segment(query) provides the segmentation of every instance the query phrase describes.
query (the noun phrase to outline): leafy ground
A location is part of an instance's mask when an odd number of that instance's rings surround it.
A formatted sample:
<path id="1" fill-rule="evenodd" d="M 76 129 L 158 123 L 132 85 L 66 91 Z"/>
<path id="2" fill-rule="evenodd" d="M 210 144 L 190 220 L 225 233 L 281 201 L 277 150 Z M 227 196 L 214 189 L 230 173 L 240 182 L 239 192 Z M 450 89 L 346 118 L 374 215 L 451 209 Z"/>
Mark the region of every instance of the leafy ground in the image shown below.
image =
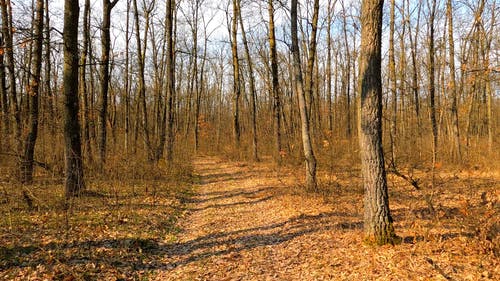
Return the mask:
<path id="1" fill-rule="evenodd" d="M 13 208 L 8 196 L 2 206 L 4 216 L 1 220 L 0 279 L 12 279 L 111 280 L 498 280 L 500 275 L 499 258 L 499 215 L 500 179 L 497 174 L 464 173 L 439 173 L 434 189 L 426 186 L 418 192 L 397 177 L 389 176 L 391 204 L 397 232 L 403 239 L 402 245 L 377 247 L 365 245 L 362 241 L 362 190 L 359 177 L 348 171 L 319 175 L 323 188 L 320 194 L 306 194 L 298 184 L 300 171 L 290 170 L 263 163 L 251 164 L 227 161 L 212 157 L 202 157 L 195 160 L 196 183 L 192 195 L 188 185 L 184 188 L 160 181 L 116 186 L 105 182 L 91 186 L 94 192 L 80 198 L 67 213 L 63 208 L 45 211 L 43 205 L 27 212 L 23 207 Z M 44 186 L 44 190 L 31 190 L 35 195 L 51 189 Z M 429 199 L 435 212 L 429 210 Z"/>

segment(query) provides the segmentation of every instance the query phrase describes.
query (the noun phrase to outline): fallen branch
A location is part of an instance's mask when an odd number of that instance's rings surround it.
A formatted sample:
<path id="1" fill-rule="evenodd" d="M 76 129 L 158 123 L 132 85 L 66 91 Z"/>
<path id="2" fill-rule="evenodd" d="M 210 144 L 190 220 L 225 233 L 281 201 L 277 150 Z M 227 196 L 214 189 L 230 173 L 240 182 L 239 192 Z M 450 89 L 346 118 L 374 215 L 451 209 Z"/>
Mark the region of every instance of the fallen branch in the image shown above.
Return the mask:
<path id="1" fill-rule="evenodd" d="M 425 259 L 439 274 L 447 280 L 454 280 L 444 272 L 431 258 L 425 257 Z"/>
<path id="2" fill-rule="evenodd" d="M 419 181 L 419 179 L 415 179 L 411 176 L 407 176 L 407 175 L 401 173 L 397 168 L 393 167 L 387 170 L 389 172 L 403 179 L 412 185 L 416 190 L 420 190 L 420 186 L 418 185 Z"/>

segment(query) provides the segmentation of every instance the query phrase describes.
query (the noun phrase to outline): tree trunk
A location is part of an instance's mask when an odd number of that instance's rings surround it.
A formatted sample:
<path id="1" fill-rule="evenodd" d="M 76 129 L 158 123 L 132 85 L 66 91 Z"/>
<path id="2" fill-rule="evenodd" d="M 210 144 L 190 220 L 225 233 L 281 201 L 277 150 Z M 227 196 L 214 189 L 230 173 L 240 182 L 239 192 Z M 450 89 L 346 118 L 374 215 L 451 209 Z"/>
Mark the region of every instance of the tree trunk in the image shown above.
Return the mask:
<path id="1" fill-rule="evenodd" d="M 30 106 L 29 111 L 29 125 L 27 134 L 24 140 L 24 149 L 22 157 L 22 162 L 20 168 L 21 182 L 27 184 L 31 184 L 33 179 L 34 153 L 38 133 L 39 105 L 39 93 L 41 78 L 42 57 L 43 49 L 43 27 L 44 5 L 44 0 L 37 0 L 33 27 L 34 29 L 33 59 L 30 80 L 27 94 L 28 96 Z"/>
<path id="2" fill-rule="evenodd" d="M 0 4 L 2 15 L 2 30 L 4 41 L 6 60 L 6 67 L 8 71 L 8 85 L 11 111 L 14 118 L 15 124 L 14 130 L 16 147 L 17 152 L 20 153 L 22 148 L 21 137 L 21 114 L 17 94 L 17 84 L 13 46 L 13 37 L 11 6 L 10 0 L 0 0 Z"/>
<path id="3" fill-rule="evenodd" d="M 306 186 L 308 190 L 317 190 L 316 173 L 316 159 L 314 155 L 310 134 L 308 112 L 307 108 L 302 75 L 300 53 L 298 42 L 297 29 L 297 0 L 292 0 L 291 5 L 291 33 L 292 43 L 291 50 L 293 58 L 293 68 L 296 94 L 298 95 L 299 108 L 301 119 L 301 126 L 302 140 L 306 165 Z"/>
<path id="4" fill-rule="evenodd" d="M 92 161 L 91 139 L 90 134 L 90 129 L 89 122 L 90 124 L 89 103 L 89 96 L 87 84 L 86 79 L 87 62 L 87 58 L 89 50 L 90 38 L 90 0 L 85 0 L 83 18 L 83 44 L 81 52 L 80 63 L 81 67 L 80 74 L 80 85 L 81 97 L 83 108 L 83 119 L 82 117 L 83 125 L 83 141 L 85 145 L 85 149 L 87 161 Z"/>
<path id="5" fill-rule="evenodd" d="M 56 133 L 54 111 L 54 102 L 52 89 L 51 84 L 52 71 L 51 55 L 51 42 L 50 21 L 49 4 L 49 0 L 45 0 L 45 24 L 44 28 L 45 38 L 44 37 L 45 45 L 45 51 L 44 55 L 45 63 L 45 73 L 44 81 L 46 96 L 47 114 L 47 118 L 44 118 L 47 120 L 50 133 L 53 135 Z"/>
<path id="6" fill-rule="evenodd" d="M 242 18 L 241 13 L 239 13 L 239 17 L 242 33 L 242 37 L 244 45 L 248 66 L 249 75 L 250 83 L 250 112 L 251 116 L 252 138 L 252 157 L 254 161 L 259 161 L 258 153 L 257 138 L 257 131 L 256 108 L 256 92 L 254 72 L 252 59 L 250 55 L 250 51 Z M 278 130 L 277 135 L 275 130 L 275 134 L 278 147 L 281 149 L 281 138 Z M 275 34 L 270 32 L 270 38 Z M 277 120 L 276 120 L 279 124 L 279 115 Z M 278 97 L 278 105 L 279 103 L 279 95 Z M 272 16 L 270 15 L 270 21 Z M 272 3 L 271 5 L 270 10 L 272 7 Z M 276 96 L 275 101 L 276 103 Z M 271 26 L 271 20 L 270 23 Z M 272 62 L 272 56 L 271 59 Z M 277 70 L 276 73 L 277 76 Z"/>
<path id="7" fill-rule="evenodd" d="M 435 94 L 435 62 L 434 29 L 434 23 L 436 11 L 436 0 L 430 0 L 432 1 L 430 9 L 429 24 L 429 60 L 428 64 L 429 82 L 428 86 L 430 107 L 430 115 L 432 130 L 432 185 L 434 182 L 434 171 L 436 164 L 437 159 L 438 139 L 438 126 L 436 117 Z"/>
<path id="8" fill-rule="evenodd" d="M 233 77 L 233 133 L 235 145 L 237 149 L 240 147 L 240 122 L 239 118 L 241 89 L 240 85 L 239 60 L 238 56 L 237 39 L 238 19 L 239 9 L 238 0 L 233 0 L 233 15 L 231 29 L 231 39 L 232 55 Z"/>
<path id="9" fill-rule="evenodd" d="M 145 57 L 147 46 L 147 38 L 149 26 L 149 18 L 152 7 L 148 8 L 144 7 L 145 20 L 144 37 L 141 41 L 140 30 L 141 32 L 139 21 L 139 12 L 137 4 L 137 0 L 134 0 L 133 3 L 134 7 L 134 11 L 136 32 L 137 62 L 139 71 L 138 76 L 138 94 L 140 110 L 142 115 L 142 127 L 144 136 L 144 144 L 145 142 L 147 156 L 149 161 L 153 161 L 154 159 L 149 130 L 148 116 L 147 111 L 146 95 L 145 74 Z M 142 48 L 142 42 L 144 42 L 144 46 Z"/>
<path id="10" fill-rule="evenodd" d="M 364 228 L 367 242 L 378 244 L 396 244 L 399 240 L 395 234 L 389 207 L 387 185 L 382 144 L 382 96 L 381 63 L 382 14 L 383 0 L 364 0 L 362 4 L 361 17 L 361 38 L 359 88 L 361 93 L 358 129 L 363 180 L 365 192 L 364 205 Z"/>
<path id="11" fill-rule="evenodd" d="M 454 158 L 460 162 L 461 160 L 461 151 L 459 130 L 458 109 L 458 102 L 456 88 L 455 65 L 455 53 L 454 49 L 453 26 L 453 22 L 452 7 L 451 0 L 447 0 L 447 7 L 448 27 L 449 57 L 450 79 L 449 89 L 450 93 L 451 99 L 450 113 L 452 121 L 452 132 L 454 145 L 455 149 Z"/>
<path id="12" fill-rule="evenodd" d="M 2 134 L 3 134 L 1 138 L 0 145 L 1 146 L 0 151 L 2 151 L 9 148 L 10 123 L 9 117 L 8 98 L 6 84 L 6 77 L 4 61 L 4 51 L 0 55 L 0 94 L 1 110 L 2 118 L 1 116 L 2 128 Z M 0 35 L 0 48 L 5 49 L 4 41 L 2 35 Z"/>
<path id="13" fill-rule="evenodd" d="M 391 0 L 390 5 L 390 12 L 389 35 L 389 82 L 390 86 L 389 86 L 392 98 L 391 105 L 392 105 L 391 126 L 390 133 L 391 155 L 391 163 L 395 168 L 396 154 L 396 147 L 395 143 L 397 130 L 396 131 L 397 113 L 397 101 L 396 78 L 394 46 L 395 19 L 395 0 Z"/>
<path id="14" fill-rule="evenodd" d="M 272 86 L 273 104 L 274 126 L 275 150 L 274 157 L 277 162 L 281 163 L 282 140 L 281 139 L 281 116 L 280 112 L 281 108 L 281 104 L 279 92 L 279 83 L 278 70 L 277 55 L 275 34 L 274 13 L 274 9 L 273 0 L 268 0 L 269 26 L 269 37 L 270 55 L 271 71 L 272 81 L 271 88 Z"/>
<path id="15" fill-rule="evenodd" d="M 166 68 L 166 80 L 167 92 L 166 90 L 167 98 L 166 104 L 167 108 L 167 117 L 166 124 L 167 128 L 166 151 L 166 159 L 168 163 L 172 163 L 173 159 L 174 133 L 173 129 L 174 121 L 174 104 L 173 102 L 175 94 L 175 61 L 174 38 L 175 35 L 173 31 L 174 19 L 173 15 L 175 7 L 175 0 L 167 0 L 166 7 L 166 35 L 167 45 Z"/>
<path id="16" fill-rule="evenodd" d="M 78 85 L 78 33 L 79 5 L 78 1 L 70 0 L 66 0 L 64 8 L 64 30 L 63 34 L 64 50 L 63 87 L 64 103 L 64 129 L 65 151 L 65 168 L 66 172 L 65 181 L 65 192 L 66 198 L 77 195 L 85 188 L 81 149 L 80 126 L 78 114 L 79 110 Z"/>
<path id="17" fill-rule="evenodd" d="M 106 152 L 107 148 L 106 144 L 107 138 L 107 128 L 108 94 L 110 76 L 109 71 L 110 39 L 111 11 L 118 1 L 119 0 L 103 0 L 103 17 L 101 29 L 101 82 L 99 107 L 99 120 L 98 124 L 99 128 L 98 140 L 99 152 L 99 164 L 101 169 L 102 169 L 106 160 Z"/>

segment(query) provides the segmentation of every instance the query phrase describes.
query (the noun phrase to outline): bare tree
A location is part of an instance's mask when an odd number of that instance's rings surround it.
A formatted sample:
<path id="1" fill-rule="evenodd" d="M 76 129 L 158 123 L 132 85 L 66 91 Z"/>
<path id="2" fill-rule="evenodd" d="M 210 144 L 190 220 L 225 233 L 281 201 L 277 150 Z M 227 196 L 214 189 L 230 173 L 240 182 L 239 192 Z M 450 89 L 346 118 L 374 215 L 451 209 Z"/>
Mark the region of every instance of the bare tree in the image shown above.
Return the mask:
<path id="1" fill-rule="evenodd" d="M 269 26 L 269 41 L 271 70 L 272 82 L 271 86 L 272 88 L 273 100 L 274 129 L 275 141 L 275 159 L 280 162 L 282 146 L 281 133 L 281 103 L 279 91 L 279 82 L 278 71 L 277 54 L 275 32 L 274 14 L 275 12 L 273 2 L 275 0 L 268 0 Z"/>
<path id="2" fill-rule="evenodd" d="M 434 23 L 436 12 L 436 0 L 430 0 L 431 3 L 427 2 L 430 10 L 429 21 L 429 53 L 428 70 L 429 78 L 428 85 L 430 108 L 430 117 L 432 129 L 432 165 L 433 177 L 434 175 L 434 169 L 436 165 L 437 158 L 438 140 L 438 127 L 436 115 L 435 94 L 435 37 L 434 39 L 435 33 Z"/>
<path id="3" fill-rule="evenodd" d="M 165 22 L 167 46 L 166 65 L 166 85 L 167 89 L 166 93 L 167 97 L 166 103 L 167 109 L 166 127 L 167 125 L 166 154 L 166 159 L 170 164 L 173 160 L 174 132 L 174 108 L 175 86 L 175 57 L 174 40 L 175 34 L 173 29 L 174 21 L 175 0 L 167 0 Z"/>
<path id="4" fill-rule="evenodd" d="M 78 1 L 70 0 L 66 0 L 64 8 L 64 30 L 63 34 L 64 54 L 63 84 L 64 104 L 64 129 L 65 151 L 65 168 L 66 172 L 65 183 L 65 191 L 66 197 L 77 196 L 79 192 L 85 188 L 82 159 L 80 127 L 79 119 L 78 76 L 78 31 L 79 5 Z"/>
<path id="5" fill-rule="evenodd" d="M 27 184 L 32 184 L 33 177 L 34 155 L 35 147 L 38 135 L 39 109 L 39 93 L 41 78 L 43 43 L 44 1 L 42 0 L 37 0 L 36 3 L 35 16 L 33 25 L 34 33 L 33 59 L 30 79 L 28 90 L 29 104 L 29 118 L 27 132 L 23 144 L 24 145 L 20 169 L 20 181 Z"/>
<path id="6" fill-rule="evenodd" d="M 303 148 L 305 157 L 306 167 L 306 185 L 309 190 L 317 190 L 316 171 L 316 159 L 313 151 L 310 133 L 308 112 L 307 108 L 302 75 L 300 53 L 298 42 L 297 27 L 297 0 L 292 0 L 291 5 L 291 36 L 292 42 L 291 51 L 293 58 L 293 67 L 295 87 L 295 91 L 298 97 L 301 122 L 301 128 Z"/>
<path id="7" fill-rule="evenodd" d="M 101 69 L 100 78 L 101 84 L 99 111 L 99 120 L 98 124 L 99 128 L 98 140 L 99 152 L 99 164 L 102 168 L 106 159 L 106 148 L 107 128 L 108 94 L 110 79 L 110 70 L 109 72 L 111 42 L 110 38 L 111 16 L 111 12 L 119 0 L 103 0 L 103 16 L 101 30 Z"/>
<path id="8" fill-rule="evenodd" d="M 2 16 L 2 31 L 4 42 L 6 60 L 5 64 L 8 71 L 8 91 L 11 111 L 15 122 L 14 132 L 15 136 L 15 141 L 17 144 L 16 149 L 19 154 L 21 151 L 21 113 L 17 95 L 17 83 L 13 47 L 13 35 L 11 5 L 10 0 L 0 0 L 0 5 Z"/>
<path id="9" fill-rule="evenodd" d="M 252 137 L 252 156 L 254 161 L 259 161 L 257 139 L 257 131 L 256 108 L 256 90 L 254 72 L 254 65 L 250 54 L 250 50 L 246 34 L 242 16 L 239 12 L 239 18 L 241 27 L 242 35 L 248 66 L 250 85 L 250 113 L 251 117 Z M 278 147 L 281 148 L 281 141 L 279 136 L 279 129 L 277 134 L 277 139 Z M 278 129 L 280 128 L 278 124 Z M 270 0 L 271 4 L 272 0 Z M 276 95 L 275 100 L 276 102 Z M 276 72 L 277 75 L 277 69 Z M 279 96 L 278 99 L 279 102 Z"/>
<path id="10" fill-rule="evenodd" d="M 241 94 L 240 77 L 240 71 L 238 54 L 237 41 L 238 17 L 239 11 L 239 7 L 238 0 L 232 0 L 233 12 L 233 16 L 231 26 L 231 39 L 232 55 L 233 77 L 233 132 L 236 149 L 240 147 L 240 143 L 241 133 L 239 116 L 240 114 L 240 98 Z"/>
<path id="11" fill-rule="evenodd" d="M 399 241 L 395 234 L 389 206 L 386 175 L 384 165 L 384 158 L 382 146 L 382 96 L 381 61 L 382 16 L 383 0 L 363 0 L 361 11 L 361 38 L 359 87 L 361 95 L 359 110 L 360 119 L 358 124 L 358 128 L 363 181 L 365 191 L 364 206 L 364 228 L 367 241 L 378 244 L 393 244 Z"/>
<path id="12" fill-rule="evenodd" d="M 455 53 L 453 31 L 454 33 L 453 22 L 453 17 L 451 0 L 447 0 L 447 6 L 448 32 L 449 59 L 450 77 L 449 89 L 451 98 L 451 103 L 450 110 L 452 122 L 452 127 L 453 139 L 455 150 L 455 156 L 458 161 L 461 161 L 461 150 L 459 130 L 458 109 L 458 103 L 456 87 L 455 64 Z"/>

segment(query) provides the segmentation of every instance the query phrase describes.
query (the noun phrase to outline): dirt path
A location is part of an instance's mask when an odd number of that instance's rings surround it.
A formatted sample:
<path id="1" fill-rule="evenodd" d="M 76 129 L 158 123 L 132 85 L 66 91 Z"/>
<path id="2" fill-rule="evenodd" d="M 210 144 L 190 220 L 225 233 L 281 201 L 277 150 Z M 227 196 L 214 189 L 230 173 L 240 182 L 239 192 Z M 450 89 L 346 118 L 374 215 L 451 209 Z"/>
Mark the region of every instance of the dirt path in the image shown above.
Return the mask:
<path id="1" fill-rule="evenodd" d="M 344 275 L 356 279 L 356 268 L 363 265 L 359 260 L 353 265 L 341 261 L 346 253 L 330 250 L 342 244 L 354 242 L 353 232 L 359 234 L 361 226 L 358 214 L 353 210 L 353 206 L 345 206 L 344 212 L 335 212 L 319 199 L 309 199 L 287 192 L 282 182 L 290 179 L 283 178 L 278 180 L 274 172 L 262 165 L 252 167 L 242 164 L 224 162 L 216 158 L 198 158 L 195 163 L 195 171 L 200 177 L 200 183 L 196 189 L 198 193 L 189 204 L 191 213 L 183 225 L 184 232 L 180 236 L 180 241 L 171 253 L 168 261 L 172 269 L 162 273 L 161 278 L 172 280 L 328 280 L 340 278 Z M 332 270 L 341 265 L 351 268 L 348 270 Z"/>
<path id="2" fill-rule="evenodd" d="M 487 275 L 496 271 L 494 263 L 488 265 L 491 271 L 484 276 L 483 270 L 470 260 L 478 257 L 475 249 L 470 253 L 453 254 L 454 248 L 467 249 L 467 238 L 457 235 L 442 236 L 437 240 L 423 241 L 417 234 L 414 238 L 400 225 L 395 225 L 406 242 L 399 246 L 369 247 L 362 243 L 361 201 L 362 191 L 353 191 L 353 187 L 348 187 L 345 192 L 339 190 L 333 202 L 326 203 L 321 196 L 307 196 L 293 191 L 297 181 L 292 177 L 277 178 L 278 173 L 262 163 L 254 166 L 223 161 L 217 158 L 198 158 L 195 162 L 195 172 L 200 176 L 200 182 L 196 188 L 197 193 L 189 203 L 189 214 L 182 224 L 183 231 L 174 245 L 170 244 L 161 270 L 155 276 L 159 280 L 447 280 L 453 276 L 464 277 L 472 271 L 472 280 L 492 280 L 493 275 Z M 401 209 L 397 202 L 391 205 L 397 209 Z M 477 260 L 485 267 L 484 261 Z"/>

